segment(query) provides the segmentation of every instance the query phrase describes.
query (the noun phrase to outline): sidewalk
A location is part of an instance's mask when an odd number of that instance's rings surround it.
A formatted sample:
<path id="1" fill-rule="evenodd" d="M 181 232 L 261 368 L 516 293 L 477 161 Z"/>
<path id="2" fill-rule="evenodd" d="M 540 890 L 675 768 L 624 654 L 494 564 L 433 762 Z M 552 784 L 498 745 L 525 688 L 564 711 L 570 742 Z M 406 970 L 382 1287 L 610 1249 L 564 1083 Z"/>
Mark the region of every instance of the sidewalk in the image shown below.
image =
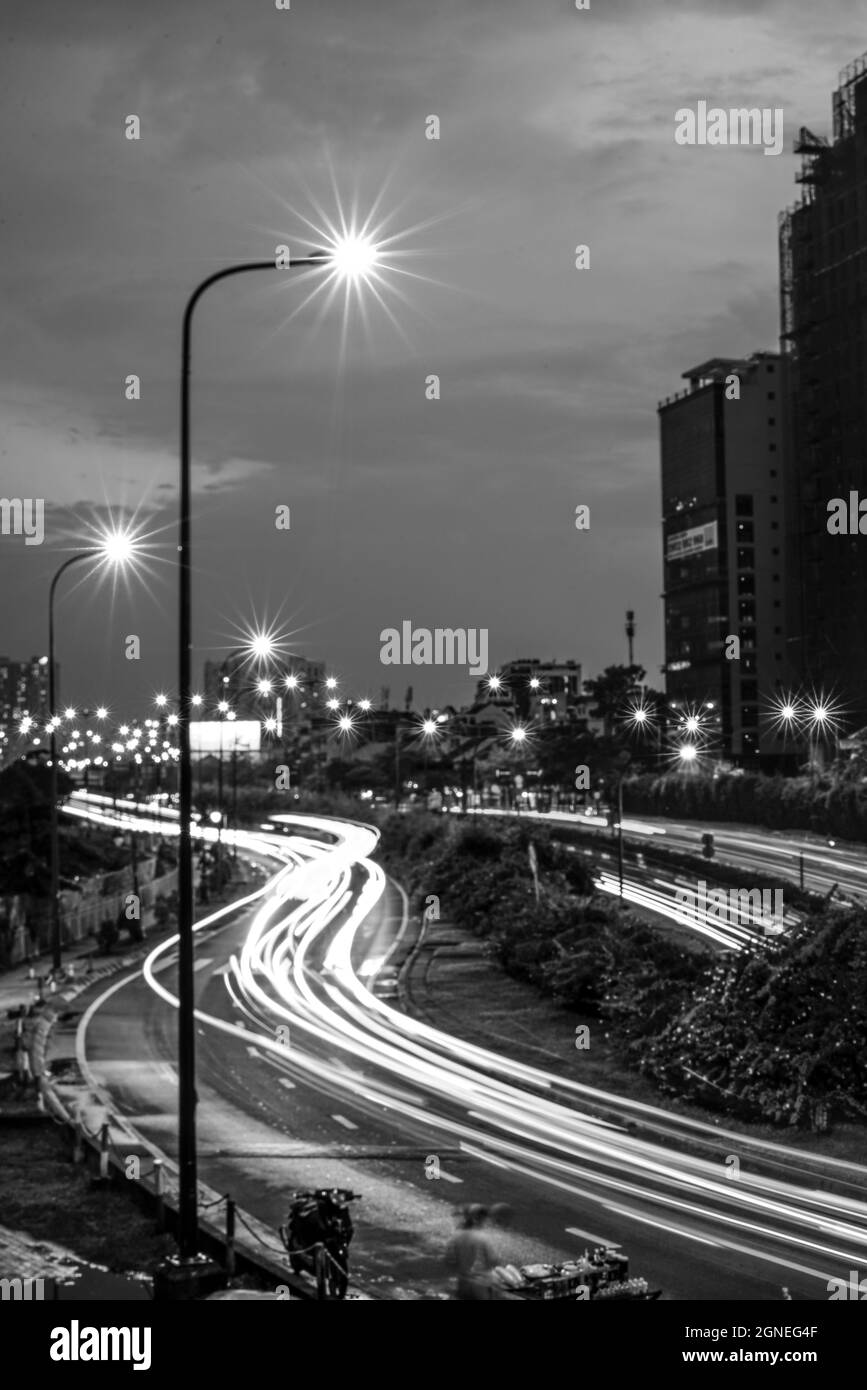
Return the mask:
<path id="1" fill-rule="evenodd" d="M 63 954 L 64 969 L 60 978 L 55 982 L 49 957 L 40 957 L 30 963 L 19 963 L 0 975 L 0 1016 L 5 1016 L 9 1010 L 38 1003 L 40 998 L 40 981 L 45 1002 L 64 999 L 67 991 L 72 990 L 76 993 L 86 984 L 113 972 L 124 964 L 132 965 L 143 951 L 151 949 L 163 933 L 153 932 L 144 942 L 131 944 L 128 950 L 117 950 L 110 955 L 99 954 L 96 940 L 88 939 L 65 948 Z"/>

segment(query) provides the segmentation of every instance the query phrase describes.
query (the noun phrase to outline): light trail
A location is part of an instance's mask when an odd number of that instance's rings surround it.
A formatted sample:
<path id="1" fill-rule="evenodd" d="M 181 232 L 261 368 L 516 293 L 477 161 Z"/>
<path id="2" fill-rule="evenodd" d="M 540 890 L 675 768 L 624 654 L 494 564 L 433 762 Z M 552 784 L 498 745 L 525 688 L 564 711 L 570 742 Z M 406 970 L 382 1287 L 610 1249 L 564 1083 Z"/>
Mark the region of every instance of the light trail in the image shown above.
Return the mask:
<path id="1" fill-rule="evenodd" d="M 748 1170 L 746 1154 L 809 1166 L 812 1155 L 748 1137 L 564 1079 L 455 1038 L 403 1014 L 375 996 L 363 981 L 357 935 L 386 890 L 385 874 L 370 858 L 379 837 L 375 829 L 355 823 L 289 815 L 278 818 L 283 834 L 237 832 L 237 843 L 279 862 L 277 874 L 242 902 L 257 907 L 240 951 L 230 959 L 224 978 L 229 998 L 246 1022 L 232 1023 L 197 1009 L 198 1021 L 279 1059 L 288 1075 L 341 1096 L 357 1109 L 387 1110 L 399 1121 L 449 1135 L 453 1141 L 521 1175 L 616 1211 L 612 1198 L 641 1203 L 641 1219 L 665 1233 L 716 1245 L 826 1280 L 867 1261 L 867 1205 L 852 1198 Z M 622 1123 L 636 1117 L 680 1133 L 682 1140 L 744 1154 L 738 1181 L 729 1179 L 723 1163 L 628 1133 Z M 156 976 L 178 939 L 174 936 L 151 951 L 142 970 L 150 989 L 174 1008 L 178 1000 Z M 750 934 L 730 924 L 702 922 L 683 912 L 687 925 L 721 937 L 729 946 Z M 673 916 L 671 901 L 643 885 L 629 884 L 631 899 Z M 196 923 L 197 932 L 239 907 L 234 903 Z M 620 1124 L 585 1113 L 588 1104 L 615 1114 Z M 80 812 L 115 824 L 105 807 L 93 806 Z M 290 1026 L 291 1047 L 276 1040 L 281 1023 Z M 822 1159 L 822 1165 L 852 1172 L 855 1166 Z M 163 833 L 170 828 L 171 814 L 155 818 Z M 153 809 L 146 805 L 131 814 L 149 817 Z M 800 1263 L 806 1253 L 818 1268 Z"/>

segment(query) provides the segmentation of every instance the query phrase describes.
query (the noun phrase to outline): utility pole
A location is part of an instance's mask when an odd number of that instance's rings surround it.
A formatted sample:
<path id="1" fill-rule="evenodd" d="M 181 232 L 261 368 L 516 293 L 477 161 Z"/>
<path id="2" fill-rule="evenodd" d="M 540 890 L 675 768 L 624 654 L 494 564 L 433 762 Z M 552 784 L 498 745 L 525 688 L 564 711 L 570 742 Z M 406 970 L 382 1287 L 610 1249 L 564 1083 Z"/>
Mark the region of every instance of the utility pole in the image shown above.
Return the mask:
<path id="1" fill-rule="evenodd" d="M 401 798 L 401 767 L 400 763 L 401 741 L 401 736 L 402 730 L 400 726 L 398 714 L 395 724 L 395 740 L 394 751 L 395 755 L 394 778 L 394 800 L 395 810 L 399 810 Z"/>
<path id="2" fill-rule="evenodd" d="M 634 665 L 634 649 L 633 644 L 635 633 L 635 624 L 634 619 L 635 615 L 633 610 L 627 610 L 625 630 L 628 642 L 628 663 L 630 667 Z"/>

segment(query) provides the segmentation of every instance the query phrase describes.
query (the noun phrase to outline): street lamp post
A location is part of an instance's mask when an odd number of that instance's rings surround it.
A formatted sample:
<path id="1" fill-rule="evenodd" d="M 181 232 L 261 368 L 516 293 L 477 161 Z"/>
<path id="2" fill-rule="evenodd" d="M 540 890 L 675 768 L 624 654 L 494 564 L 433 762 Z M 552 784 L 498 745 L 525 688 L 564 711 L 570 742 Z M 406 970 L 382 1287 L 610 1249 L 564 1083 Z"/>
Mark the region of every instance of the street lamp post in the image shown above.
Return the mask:
<path id="1" fill-rule="evenodd" d="M 395 757 L 394 780 L 394 800 L 395 810 L 399 810 L 401 797 L 401 772 L 400 757 L 402 729 L 399 723 L 400 716 L 398 711 L 397 719 L 395 723 Z"/>
<path id="2" fill-rule="evenodd" d="M 55 628 L 54 611 L 56 588 L 61 577 L 72 565 L 98 554 L 97 549 L 89 548 L 72 555 L 63 562 L 53 576 L 49 593 L 49 662 L 50 762 L 50 879 L 52 926 L 52 969 L 58 973 L 62 966 L 61 920 L 59 896 L 59 845 L 56 728 Z"/>
<path id="3" fill-rule="evenodd" d="M 192 827 L 192 780 L 190 725 L 192 708 L 191 515 L 190 386 L 193 311 L 208 288 L 227 278 L 254 271 L 275 271 L 275 260 L 237 264 L 215 272 L 202 281 L 188 299 L 183 316 L 180 397 L 179 560 L 179 618 L 178 641 L 179 732 L 178 989 L 178 1052 L 179 1096 L 178 1100 L 179 1180 L 178 1260 L 172 1263 L 176 1287 L 183 1288 L 185 1278 L 187 1295 L 194 1296 L 198 1287 L 197 1268 L 205 1263 L 198 1252 L 197 1171 L 196 1142 L 194 953 L 193 944 L 194 910 Z M 307 257 L 289 260 L 289 268 L 326 265 L 335 258 L 327 252 L 316 252 Z"/>
<path id="4" fill-rule="evenodd" d="M 55 707 L 57 696 L 55 670 L 55 596 L 59 580 L 72 565 L 96 557 L 109 564 L 122 565 L 136 554 L 137 544 L 132 532 L 127 530 L 114 530 L 104 534 L 100 545 L 87 547 L 72 554 L 59 566 L 52 579 L 49 591 L 49 655 L 50 759 L 50 876 L 52 939 L 52 969 L 58 973 L 62 966 L 62 949 L 59 892 L 59 847 L 56 728 L 57 722 Z"/>
<path id="5" fill-rule="evenodd" d="M 622 902 L 623 896 L 624 868 L 623 817 L 623 780 L 629 765 L 632 760 L 632 754 L 627 750 L 621 750 L 616 759 L 619 770 L 617 789 L 618 819 L 618 863 L 619 897 Z"/>

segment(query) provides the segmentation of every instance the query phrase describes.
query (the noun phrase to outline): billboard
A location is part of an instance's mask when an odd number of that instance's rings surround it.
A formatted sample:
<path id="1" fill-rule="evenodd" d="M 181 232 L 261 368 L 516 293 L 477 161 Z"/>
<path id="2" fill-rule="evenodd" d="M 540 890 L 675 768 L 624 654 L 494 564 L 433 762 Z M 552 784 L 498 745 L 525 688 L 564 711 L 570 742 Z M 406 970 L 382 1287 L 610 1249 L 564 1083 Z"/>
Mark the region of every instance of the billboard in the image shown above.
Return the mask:
<path id="1" fill-rule="evenodd" d="M 716 521 L 670 535 L 667 542 L 666 559 L 670 561 L 677 559 L 682 559 L 701 552 L 718 547 L 718 523 Z"/>
<path id="2" fill-rule="evenodd" d="M 211 721 L 203 720 L 190 722 L 190 735 L 191 753 L 196 754 L 217 754 L 230 755 L 233 750 L 246 753 L 260 751 L 261 727 L 259 720 L 224 720 Z"/>

